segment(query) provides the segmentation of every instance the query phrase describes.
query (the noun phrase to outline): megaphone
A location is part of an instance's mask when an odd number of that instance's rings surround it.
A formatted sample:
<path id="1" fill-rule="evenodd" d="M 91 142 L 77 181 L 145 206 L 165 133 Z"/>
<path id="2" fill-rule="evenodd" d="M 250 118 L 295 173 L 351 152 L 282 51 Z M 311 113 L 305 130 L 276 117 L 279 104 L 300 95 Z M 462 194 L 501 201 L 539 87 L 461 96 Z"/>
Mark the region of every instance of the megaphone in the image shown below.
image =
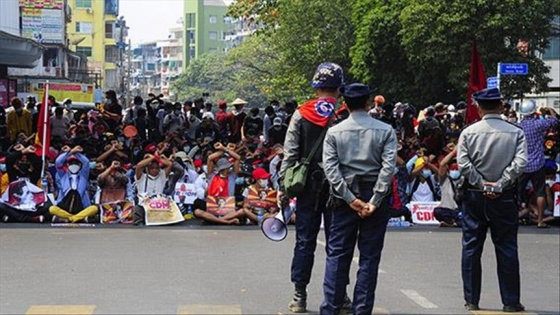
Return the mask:
<path id="1" fill-rule="evenodd" d="M 261 224 L 261 229 L 264 235 L 269 239 L 273 241 L 281 241 L 285 239 L 287 235 L 288 231 L 286 222 L 286 218 L 289 220 L 293 213 L 295 209 L 290 209 L 292 208 L 288 207 L 283 211 L 279 211 L 275 217 L 269 217 L 264 219 Z"/>

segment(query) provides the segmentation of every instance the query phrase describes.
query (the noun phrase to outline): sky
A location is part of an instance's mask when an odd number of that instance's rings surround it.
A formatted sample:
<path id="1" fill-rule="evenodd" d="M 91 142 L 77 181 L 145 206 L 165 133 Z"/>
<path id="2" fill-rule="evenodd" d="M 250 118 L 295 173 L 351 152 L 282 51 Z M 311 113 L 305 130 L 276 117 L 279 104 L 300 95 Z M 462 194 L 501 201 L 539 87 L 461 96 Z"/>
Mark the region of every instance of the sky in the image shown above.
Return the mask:
<path id="1" fill-rule="evenodd" d="M 136 44 L 150 41 L 161 40 L 168 38 L 169 32 L 169 28 L 176 26 L 183 13 L 183 4 L 184 0 L 120 0 L 119 14 L 124 17 L 129 28 L 129 37 L 132 42 L 132 47 Z M 226 0 L 225 3 L 231 3 L 231 0 Z"/>
<path id="2" fill-rule="evenodd" d="M 182 15 L 183 9 L 183 0 L 120 0 L 119 14 L 124 17 L 129 28 L 129 38 L 132 42 L 132 47 L 139 43 L 166 39 L 169 34 L 169 28 L 176 26 L 178 21 Z"/>

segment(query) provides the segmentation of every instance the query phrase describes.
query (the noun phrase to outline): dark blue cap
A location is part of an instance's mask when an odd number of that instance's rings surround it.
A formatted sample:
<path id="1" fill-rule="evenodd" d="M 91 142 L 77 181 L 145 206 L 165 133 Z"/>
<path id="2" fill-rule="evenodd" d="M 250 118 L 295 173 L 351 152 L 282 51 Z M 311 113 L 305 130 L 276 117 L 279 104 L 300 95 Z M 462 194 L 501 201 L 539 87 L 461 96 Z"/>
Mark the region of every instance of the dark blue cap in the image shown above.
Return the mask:
<path id="1" fill-rule="evenodd" d="M 337 88 L 344 84 L 344 76 L 342 68 L 338 64 L 327 62 L 319 65 L 317 68 L 312 80 L 312 84 L 311 84 L 314 89 L 319 88 Z"/>
<path id="2" fill-rule="evenodd" d="M 348 98 L 359 98 L 371 95 L 373 93 L 377 90 L 375 89 L 370 89 L 369 86 L 365 85 L 361 83 L 354 83 L 342 87 L 340 88 L 340 92 L 343 97 Z"/>
<path id="3" fill-rule="evenodd" d="M 502 98 L 500 91 L 496 88 L 492 88 L 490 89 L 486 89 L 475 92 L 472 96 L 477 102 L 492 101 L 501 100 Z"/>

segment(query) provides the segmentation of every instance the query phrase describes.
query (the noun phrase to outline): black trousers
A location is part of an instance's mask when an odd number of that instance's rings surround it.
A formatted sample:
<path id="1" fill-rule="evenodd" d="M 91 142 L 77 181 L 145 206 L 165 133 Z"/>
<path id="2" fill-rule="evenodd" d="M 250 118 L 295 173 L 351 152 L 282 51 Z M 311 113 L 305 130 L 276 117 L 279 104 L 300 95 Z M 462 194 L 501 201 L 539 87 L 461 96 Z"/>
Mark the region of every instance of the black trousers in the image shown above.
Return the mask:
<path id="1" fill-rule="evenodd" d="M 489 199 L 480 192 L 476 191 L 467 191 L 463 205 L 463 213 L 462 228 L 463 234 L 462 247 L 462 275 L 465 301 L 474 304 L 478 304 L 480 299 L 482 270 L 481 265 L 481 256 L 488 229 L 494 244 L 497 261 L 499 286 L 503 305 L 514 305 L 520 302 L 520 278 L 517 239 L 518 231 L 518 212 L 516 202 L 516 193 L 515 189 L 506 190 L 498 199 Z"/>

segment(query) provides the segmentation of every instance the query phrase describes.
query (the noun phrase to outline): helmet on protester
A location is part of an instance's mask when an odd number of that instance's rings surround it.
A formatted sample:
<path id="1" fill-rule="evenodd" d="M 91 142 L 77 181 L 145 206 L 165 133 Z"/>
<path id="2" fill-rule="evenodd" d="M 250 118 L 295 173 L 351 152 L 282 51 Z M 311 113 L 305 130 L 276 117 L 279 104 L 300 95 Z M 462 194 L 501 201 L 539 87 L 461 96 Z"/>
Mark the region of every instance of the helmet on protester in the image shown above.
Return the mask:
<path id="1" fill-rule="evenodd" d="M 526 100 L 520 105 L 519 109 L 519 113 L 522 115 L 530 115 L 536 112 L 537 106 L 535 101 L 531 99 L 530 100 Z"/>
<path id="2" fill-rule="evenodd" d="M 338 88 L 344 84 L 344 76 L 342 68 L 338 64 L 327 62 L 319 65 L 317 68 L 312 80 L 312 84 L 311 84 L 314 89 L 319 88 Z"/>

